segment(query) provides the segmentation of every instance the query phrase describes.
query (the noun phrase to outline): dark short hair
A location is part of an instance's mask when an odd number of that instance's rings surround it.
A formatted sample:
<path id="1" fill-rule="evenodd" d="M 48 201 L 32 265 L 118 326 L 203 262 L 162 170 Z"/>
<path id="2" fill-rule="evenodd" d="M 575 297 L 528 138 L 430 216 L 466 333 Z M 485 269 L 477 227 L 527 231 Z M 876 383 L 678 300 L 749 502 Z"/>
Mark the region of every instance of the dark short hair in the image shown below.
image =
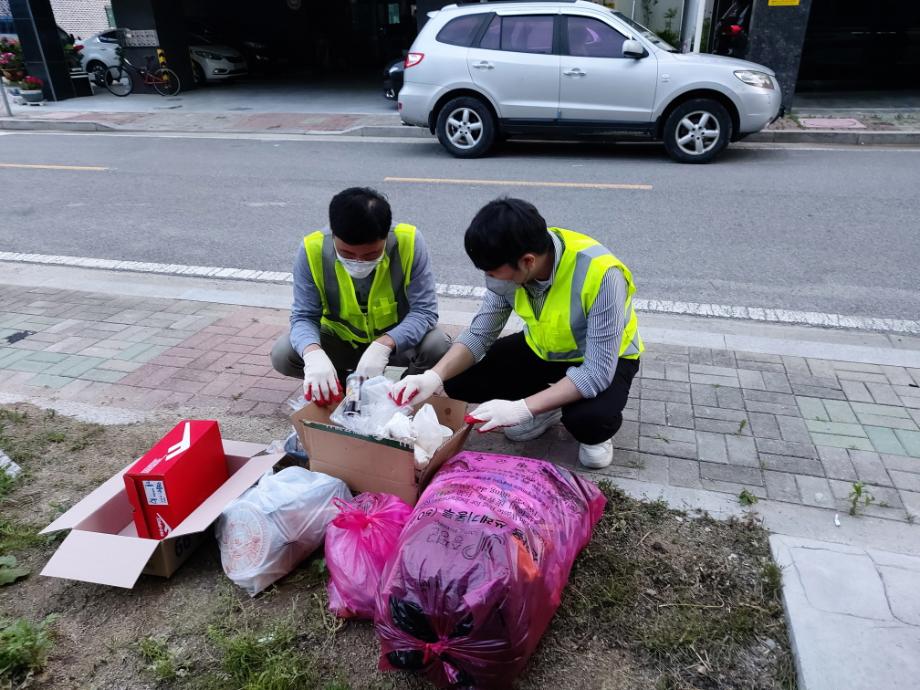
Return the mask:
<path id="1" fill-rule="evenodd" d="M 466 231 L 464 240 L 466 252 L 477 268 L 484 271 L 494 270 L 506 264 L 516 268 L 519 260 L 527 253 L 542 255 L 550 251 L 552 244 L 546 222 L 534 205 L 521 199 L 504 197 L 493 200 L 480 209 Z"/>
<path id="2" fill-rule="evenodd" d="M 391 228 L 392 216 L 390 205 L 385 197 L 374 189 L 363 187 L 353 187 L 341 191 L 332 198 L 329 207 L 329 218 L 332 234 L 348 244 L 353 245 L 367 244 L 386 238 Z"/>

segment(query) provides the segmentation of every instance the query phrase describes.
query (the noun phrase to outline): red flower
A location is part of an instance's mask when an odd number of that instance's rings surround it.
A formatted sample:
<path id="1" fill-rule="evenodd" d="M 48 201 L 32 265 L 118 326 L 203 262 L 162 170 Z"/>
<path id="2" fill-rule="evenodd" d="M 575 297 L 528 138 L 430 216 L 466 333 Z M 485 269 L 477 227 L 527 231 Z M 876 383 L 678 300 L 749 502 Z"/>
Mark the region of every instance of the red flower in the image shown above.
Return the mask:
<path id="1" fill-rule="evenodd" d="M 26 90 L 32 90 L 41 89 L 43 85 L 43 81 L 39 78 L 31 76 L 28 76 L 23 79 L 23 84 Z"/>

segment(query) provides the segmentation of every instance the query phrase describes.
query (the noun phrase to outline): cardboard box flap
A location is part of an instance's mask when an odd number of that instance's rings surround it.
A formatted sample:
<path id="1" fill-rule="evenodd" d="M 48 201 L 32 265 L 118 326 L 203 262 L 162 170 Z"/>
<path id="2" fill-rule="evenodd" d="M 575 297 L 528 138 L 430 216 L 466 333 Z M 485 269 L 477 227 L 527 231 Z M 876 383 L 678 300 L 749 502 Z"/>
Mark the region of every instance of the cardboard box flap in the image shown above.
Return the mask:
<path id="1" fill-rule="evenodd" d="M 42 534 L 73 528 L 82 522 L 125 490 L 123 474 L 135 463 L 131 463 L 90 493 L 40 532 Z"/>
<path id="2" fill-rule="evenodd" d="M 233 455 L 246 457 L 246 458 L 255 456 L 266 450 L 267 446 L 261 443 L 255 443 L 229 440 L 223 439 L 223 447 L 226 455 Z"/>
<path id="3" fill-rule="evenodd" d="M 264 473 L 272 468 L 285 454 L 270 454 L 254 457 L 231 475 L 228 480 L 190 514 L 168 535 L 172 538 L 203 531 L 209 527 L 211 523 L 215 521 L 223 510 L 230 502 L 237 498 L 256 482 Z M 230 445 L 225 442 L 225 449 Z"/>
<path id="4" fill-rule="evenodd" d="M 134 539 L 116 535 L 75 530 L 67 536 L 43 569 L 41 575 L 89 582 L 131 589 L 161 541 L 152 539 Z"/>

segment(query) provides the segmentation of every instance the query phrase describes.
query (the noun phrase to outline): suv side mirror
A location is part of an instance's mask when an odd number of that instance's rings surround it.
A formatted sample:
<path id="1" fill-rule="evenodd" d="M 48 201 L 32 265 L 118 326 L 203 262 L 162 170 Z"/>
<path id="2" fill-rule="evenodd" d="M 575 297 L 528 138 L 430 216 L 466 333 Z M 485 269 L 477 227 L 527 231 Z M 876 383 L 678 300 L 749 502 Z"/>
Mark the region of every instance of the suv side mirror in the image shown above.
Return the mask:
<path id="1" fill-rule="evenodd" d="M 622 53 L 624 57 L 639 59 L 646 57 L 648 54 L 640 42 L 631 39 L 624 41 L 622 48 Z"/>

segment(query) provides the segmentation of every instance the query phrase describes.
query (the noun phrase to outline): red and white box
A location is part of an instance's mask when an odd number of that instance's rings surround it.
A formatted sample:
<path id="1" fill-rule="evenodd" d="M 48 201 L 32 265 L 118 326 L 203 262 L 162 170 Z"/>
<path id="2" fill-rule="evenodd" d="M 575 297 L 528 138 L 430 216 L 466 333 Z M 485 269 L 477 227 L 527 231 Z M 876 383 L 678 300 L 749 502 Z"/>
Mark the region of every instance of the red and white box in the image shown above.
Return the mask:
<path id="1" fill-rule="evenodd" d="M 164 539 L 228 479 L 227 465 L 218 423 L 212 420 L 184 420 L 178 424 L 149 451 L 123 474 L 128 499 L 133 509 L 133 518 L 138 536 L 151 539 Z"/>

